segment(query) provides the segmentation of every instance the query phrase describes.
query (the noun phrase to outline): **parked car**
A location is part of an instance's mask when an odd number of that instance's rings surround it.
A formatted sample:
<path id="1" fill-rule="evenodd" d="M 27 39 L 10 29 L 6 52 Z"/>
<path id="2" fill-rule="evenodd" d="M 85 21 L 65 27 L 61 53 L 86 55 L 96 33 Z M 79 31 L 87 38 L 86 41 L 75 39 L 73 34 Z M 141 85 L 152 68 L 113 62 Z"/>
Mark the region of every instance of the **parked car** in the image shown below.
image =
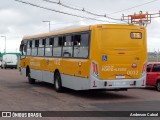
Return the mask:
<path id="1" fill-rule="evenodd" d="M 2 70 L 4 67 L 5 69 L 8 68 L 13 68 L 17 69 L 18 60 L 17 55 L 13 54 L 6 54 L 2 56 L 2 61 L 1 66 Z"/>
<path id="2" fill-rule="evenodd" d="M 2 57 L 0 55 L 0 68 L 2 64 Z M 1 54 L 1 53 L 0 52 L 0 54 Z"/>
<path id="3" fill-rule="evenodd" d="M 155 86 L 158 91 L 160 92 L 160 62 L 150 62 L 149 64 L 148 62 L 147 69 L 147 76 L 146 85 L 151 86 Z"/>
<path id="4" fill-rule="evenodd" d="M 2 64 L 2 60 L 0 60 L 0 68 Z"/>

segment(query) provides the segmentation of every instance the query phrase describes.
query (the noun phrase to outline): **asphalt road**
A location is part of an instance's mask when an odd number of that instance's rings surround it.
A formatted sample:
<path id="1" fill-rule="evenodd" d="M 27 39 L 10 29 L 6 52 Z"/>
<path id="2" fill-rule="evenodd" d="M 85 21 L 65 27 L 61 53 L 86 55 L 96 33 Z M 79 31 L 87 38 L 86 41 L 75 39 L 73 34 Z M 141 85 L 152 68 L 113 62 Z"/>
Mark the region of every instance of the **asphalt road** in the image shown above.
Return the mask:
<path id="1" fill-rule="evenodd" d="M 46 83 L 38 81 L 35 85 L 28 84 L 27 78 L 20 76 L 19 70 L 9 69 L 4 70 L 0 69 L 0 111 L 160 111 L 160 92 L 158 92 L 152 87 L 150 87 L 146 89 L 131 89 L 127 91 L 121 91 L 117 92 L 111 91 L 76 91 L 67 89 L 66 88 L 64 93 L 57 93 L 54 88 L 53 85 Z M 107 118 L 108 119 L 124 120 L 125 119 L 121 117 L 118 117 L 114 118 Z M 97 118 L 93 117 L 94 118 L 82 118 L 85 119 L 94 119 L 96 120 Z M 160 118 L 155 117 L 154 120 L 159 120 Z M 102 117 L 98 118 L 98 119 L 107 119 Z M 59 117 L 55 119 L 63 119 Z M 142 118 L 145 119 L 152 119 L 150 118 Z M 69 118 L 62 118 L 65 119 L 71 119 Z M 79 119 L 77 118 L 72 118 L 75 119 Z M 138 119 L 142 119 L 140 118 L 135 118 Z"/>

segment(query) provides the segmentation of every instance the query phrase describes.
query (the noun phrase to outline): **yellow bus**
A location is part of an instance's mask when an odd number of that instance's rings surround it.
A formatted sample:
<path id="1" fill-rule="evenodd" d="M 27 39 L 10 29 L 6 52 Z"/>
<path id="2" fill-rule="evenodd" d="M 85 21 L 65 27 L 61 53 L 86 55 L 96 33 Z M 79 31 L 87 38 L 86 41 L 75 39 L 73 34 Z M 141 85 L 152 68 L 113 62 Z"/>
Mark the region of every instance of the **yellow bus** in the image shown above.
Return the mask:
<path id="1" fill-rule="evenodd" d="M 63 87 L 68 88 L 75 90 L 101 89 L 120 90 L 126 90 L 129 88 L 141 88 L 145 87 L 146 79 L 146 66 L 147 58 L 146 35 L 146 29 L 141 26 L 126 24 L 97 24 L 99 25 L 94 25 L 66 30 L 59 31 L 55 32 L 51 32 L 42 34 L 29 36 L 25 36 L 21 42 L 20 49 L 22 54 L 20 64 L 20 68 L 21 74 L 27 77 L 30 84 L 34 84 L 36 80 L 42 81 L 54 84 L 56 91 L 62 91 Z"/>

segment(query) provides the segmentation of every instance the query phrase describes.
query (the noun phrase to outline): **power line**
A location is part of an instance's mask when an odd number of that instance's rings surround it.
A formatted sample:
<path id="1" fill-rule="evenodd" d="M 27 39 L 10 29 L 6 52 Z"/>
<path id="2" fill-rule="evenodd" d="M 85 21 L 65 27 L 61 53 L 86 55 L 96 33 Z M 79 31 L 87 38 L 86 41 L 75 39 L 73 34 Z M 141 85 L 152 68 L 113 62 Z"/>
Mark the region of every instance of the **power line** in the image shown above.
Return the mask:
<path id="1" fill-rule="evenodd" d="M 53 9 L 41 6 L 27 2 L 26 2 L 19 0 L 15 0 L 15 1 L 26 4 L 39 8 L 47 10 L 52 11 L 59 13 L 68 15 L 76 17 L 88 19 L 102 22 L 107 22 L 111 23 L 110 21 L 105 20 L 101 20 L 94 18 L 87 17 L 73 14 L 61 11 L 60 11 Z M 113 23 L 117 23 L 115 22 L 111 22 Z"/>
<path id="2" fill-rule="evenodd" d="M 50 0 L 42 0 L 49 3 L 57 4 L 70 9 L 75 10 L 82 12 L 86 12 L 93 15 L 104 17 L 104 15 L 100 15 L 87 11 L 83 8 L 82 9 L 74 7 L 64 4 L 59 0 L 59 2 L 55 2 Z"/>
<path id="3" fill-rule="evenodd" d="M 152 3 L 157 1 L 159 0 L 153 0 L 149 2 L 148 2 L 138 5 L 128 8 L 114 12 L 107 14 L 108 15 L 115 14 L 125 11 L 139 7 Z"/>
<path id="4" fill-rule="evenodd" d="M 75 7 L 73 7 L 69 6 L 64 4 L 59 0 L 59 2 L 56 2 L 48 0 L 43 0 L 43 1 L 52 3 L 60 5 L 64 7 L 69 8 L 75 10 L 81 11 L 83 10 Z"/>
<path id="5" fill-rule="evenodd" d="M 57 4 L 70 9 L 79 11 L 84 12 L 88 14 L 100 17 L 104 17 L 109 19 L 121 21 L 121 19 L 118 19 L 110 17 L 105 14 L 103 15 L 97 14 L 87 10 L 84 8 L 81 9 L 79 8 L 74 7 L 64 4 L 59 0 L 59 2 L 55 2 L 50 0 L 43 0 L 43 1 L 55 4 Z"/>

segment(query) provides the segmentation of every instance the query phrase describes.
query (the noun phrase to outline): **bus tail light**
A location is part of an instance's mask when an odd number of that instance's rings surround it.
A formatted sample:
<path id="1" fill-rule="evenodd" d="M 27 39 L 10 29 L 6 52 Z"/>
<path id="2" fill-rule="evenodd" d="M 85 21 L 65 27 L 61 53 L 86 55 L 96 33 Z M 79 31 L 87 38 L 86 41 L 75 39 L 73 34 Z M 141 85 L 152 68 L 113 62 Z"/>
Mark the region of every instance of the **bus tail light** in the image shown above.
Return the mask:
<path id="1" fill-rule="evenodd" d="M 147 66 L 145 62 L 143 65 L 142 73 L 146 72 L 146 66 Z"/>
<path id="2" fill-rule="evenodd" d="M 143 66 L 141 76 L 144 76 L 146 72 L 147 63 L 144 63 Z"/>
<path id="3" fill-rule="evenodd" d="M 93 62 L 92 63 L 92 70 L 94 75 L 98 76 L 99 74 L 98 70 L 98 66 L 97 63 Z"/>

